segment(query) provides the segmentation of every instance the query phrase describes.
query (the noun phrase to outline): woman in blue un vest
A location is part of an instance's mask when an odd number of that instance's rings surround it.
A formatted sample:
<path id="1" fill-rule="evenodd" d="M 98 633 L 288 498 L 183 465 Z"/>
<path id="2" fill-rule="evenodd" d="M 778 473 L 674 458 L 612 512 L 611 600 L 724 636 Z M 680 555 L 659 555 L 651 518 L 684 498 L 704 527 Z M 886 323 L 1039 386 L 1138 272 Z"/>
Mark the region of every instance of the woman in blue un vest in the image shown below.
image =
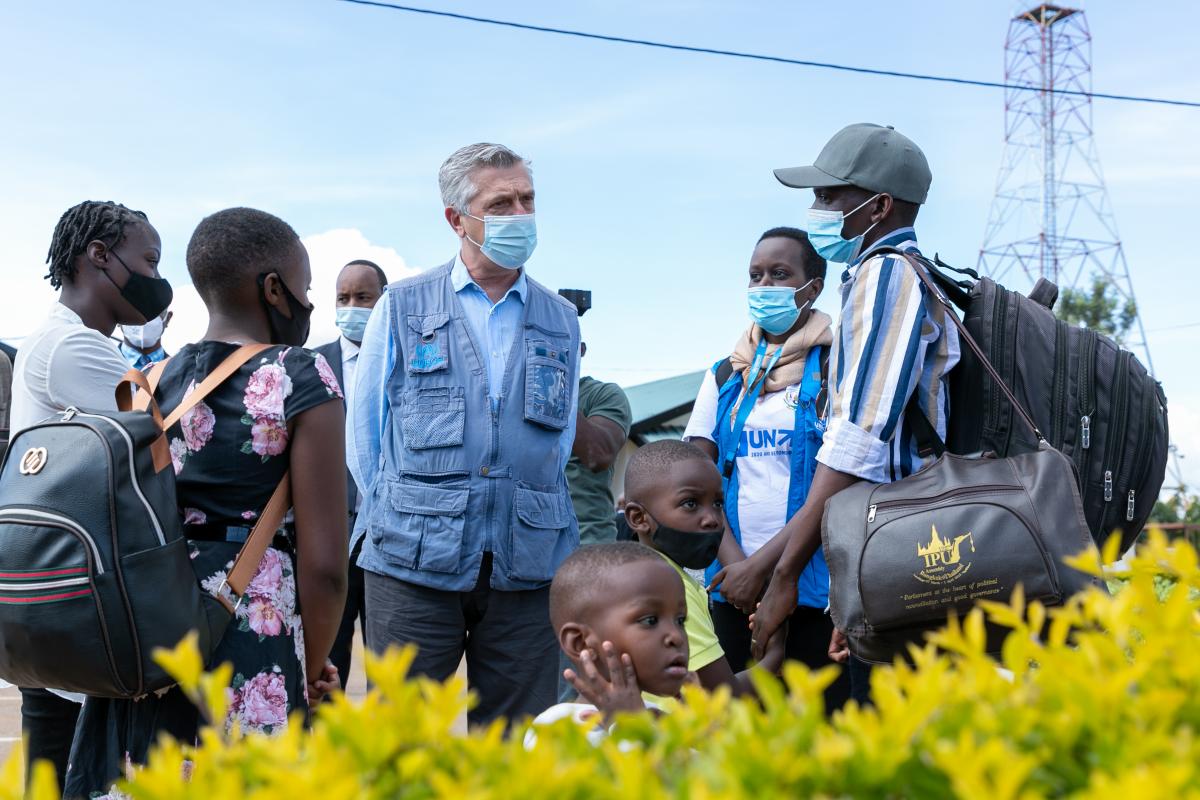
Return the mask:
<path id="1" fill-rule="evenodd" d="M 728 532 L 718 558 L 705 573 L 713 596 L 712 615 L 716 631 L 733 670 L 745 669 L 751 646 L 748 616 L 759 598 L 785 542 L 771 541 L 805 502 L 824 428 L 825 405 L 824 372 L 832 337 L 830 316 L 811 308 L 824 285 L 826 265 L 799 229 L 779 227 L 762 234 L 749 265 L 748 309 L 752 324 L 739 338 L 732 355 L 716 363 L 704 378 L 684 437 L 711 454 L 723 476 Z M 827 651 L 833 624 L 827 614 L 829 576 L 819 549 L 799 578 L 798 605 L 787 632 L 787 657 L 817 668 L 831 664 Z M 849 694 L 849 681 L 844 673 L 825 691 L 828 710 L 842 706 Z"/>

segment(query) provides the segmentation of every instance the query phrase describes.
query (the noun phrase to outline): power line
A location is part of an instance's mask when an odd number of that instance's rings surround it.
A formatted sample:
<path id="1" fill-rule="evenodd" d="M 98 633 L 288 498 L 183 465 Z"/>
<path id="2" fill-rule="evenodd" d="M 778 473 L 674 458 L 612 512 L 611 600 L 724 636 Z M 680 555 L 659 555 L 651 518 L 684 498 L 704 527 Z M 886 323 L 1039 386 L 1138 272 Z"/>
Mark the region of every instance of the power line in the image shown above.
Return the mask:
<path id="1" fill-rule="evenodd" d="M 1200 108 L 1200 102 L 1163 98 L 1056 89 L 1043 90 L 1039 87 L 890 70 L 876 69 L 712 48 L 684 45 L 522 23 L 372 0 L 340 0 L 349 3 L 530 31 L 602 41 L 664 49 L 842 71 L 855 73 L 980 87 L 1040 92 L 1051 94 L 1081 96 L 1090 98 Z"/>

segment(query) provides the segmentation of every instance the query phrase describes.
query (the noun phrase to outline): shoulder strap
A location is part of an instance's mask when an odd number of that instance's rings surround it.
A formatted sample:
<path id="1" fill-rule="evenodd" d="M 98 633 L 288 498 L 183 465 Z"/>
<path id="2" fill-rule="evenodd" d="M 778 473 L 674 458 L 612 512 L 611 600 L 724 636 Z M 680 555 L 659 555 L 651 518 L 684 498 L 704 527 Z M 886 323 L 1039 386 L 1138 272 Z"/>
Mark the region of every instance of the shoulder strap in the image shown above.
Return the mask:
<path id="1" fill-rule="evenodd" d="M 273 346 L 269 344 L 253 344 L 241 346 L 218 365 L 164 420 L 162 429 L 166 431 L 181 419 L 183 415 L 193 408 L 245 364 L 259 354 Z M 162 374 L 160 369 L 158 376 Z"/>
<path id="2" fill-rule="evenodd" d="M 289 474 L 285 473 L 262 512 L 235 559 L 222 585 L 215 596 L 232 614 L 261 563 L 264 554 L 290 507 L 290 485 Z M 236 598 L 236 603 L 230 603 L 223 591 L 227 586 Z"/>
<path id="3" fill-rule="evenodd" d="M 965 342 L 993 381 L 1001 390 L 1019 416 L 1023 419 L 1039 442 L 1045 442 L 1044 436 L 1031 416 L 1020 403 L 977 343 L 957 316 L 949 300 L 933 283 L 926 271 L 928 262 L 913 254 L 902 250 L 889 248 L 880 248 L 878 252 L 890 252 L 900 255 L 912 266 L 918 278 L 938 302 L 944 306 L 948 317 L 959 332 L 961 340 Z M 924 414 L 918 408 L 916 413 Z"/>
<path id="4" fill-rule="evenodd" d="M 727 357 L 714 366 L 714 373 L 715 379 L 718 389 L 722 388 L 733 372 L 731 358 Z"/>

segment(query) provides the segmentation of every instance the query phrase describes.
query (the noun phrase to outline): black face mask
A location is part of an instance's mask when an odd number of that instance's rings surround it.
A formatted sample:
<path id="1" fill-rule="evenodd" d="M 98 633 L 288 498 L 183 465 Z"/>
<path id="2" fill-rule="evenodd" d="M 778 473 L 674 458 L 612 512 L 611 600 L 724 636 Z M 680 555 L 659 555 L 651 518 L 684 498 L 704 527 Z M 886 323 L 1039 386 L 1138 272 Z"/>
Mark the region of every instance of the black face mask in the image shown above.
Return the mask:
<path id="1" fill-rule="evenodd" d="M 260 288 L 260 297 L 268 317 L 272 343 L 301 347 L 308 338 L 310 327 L 310 319 L 314 306 L 303 306 L 282 280 L 278 278 L 292 315 L 290 319 L 281 314 L 274 306 L 267 301 L 265 293 L 265 279 L 271 272 L 258 275 L 258 284 Z"/>
<path id="2" fill-rule="evenodd" d="M 651 540 L 657 549 L 682 567 L 693 569 L 702 569 L 707 567 L 716 559 L 724 532 L 722 528 L 714 531 L 695 532 L 683 531 L 666 526 L 656 521 L 658 527 L 651 536 Z"/>
<path id="3" fill-rule="evenodd" d="M 107 251 L 118 260 L 125 269 L 129 276 L 124 286 L 118 286 L 106 270 L 102 270 L 107 278 L 117 287 L 121 296 L 143 317 L 142 324 L 146 323 L 162 314 L 169 306 L 173 298 L 173 291 L 169 282 L 163 278 L 153 278 L 131 270 L 119 255 L 113 250 Z"/>

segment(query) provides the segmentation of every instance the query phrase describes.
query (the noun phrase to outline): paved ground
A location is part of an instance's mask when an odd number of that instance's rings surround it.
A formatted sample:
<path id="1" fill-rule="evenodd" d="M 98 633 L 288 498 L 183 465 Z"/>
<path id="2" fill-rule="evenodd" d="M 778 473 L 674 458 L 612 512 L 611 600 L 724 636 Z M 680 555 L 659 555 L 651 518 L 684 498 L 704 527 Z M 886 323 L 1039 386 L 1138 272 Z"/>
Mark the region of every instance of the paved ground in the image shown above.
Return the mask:
<path id="1" fill-rule="evenodd" d="M 20 736 L 20 694 L 16 687 L 0 689 L 0 763 L 6 760 Z M 351 675 L 346 687 L 347 693 L 354 698 L 360 698 L 365 693 L 366 683 L 363 665 L 361 637 L 355 636 Z"/>

